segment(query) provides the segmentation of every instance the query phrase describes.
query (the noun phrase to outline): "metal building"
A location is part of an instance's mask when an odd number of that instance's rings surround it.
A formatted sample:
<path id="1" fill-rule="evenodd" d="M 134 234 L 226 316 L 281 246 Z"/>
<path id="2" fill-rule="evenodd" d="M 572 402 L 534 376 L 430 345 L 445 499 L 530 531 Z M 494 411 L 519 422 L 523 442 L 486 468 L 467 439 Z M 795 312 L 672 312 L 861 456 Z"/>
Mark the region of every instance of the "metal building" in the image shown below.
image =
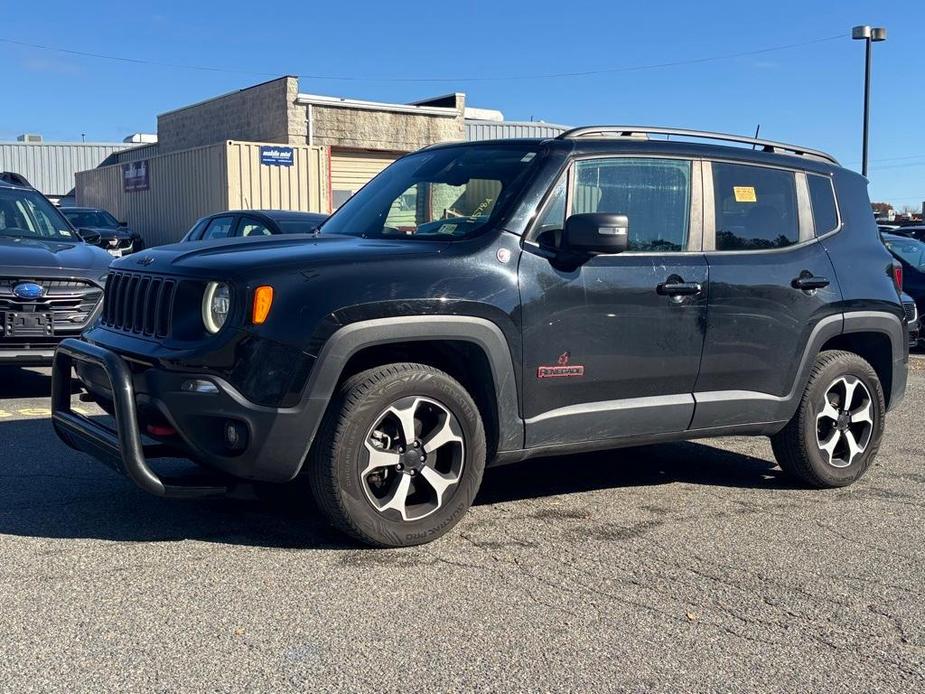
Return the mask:
<path id="1" fill-rule="evenodd" d="M 467 118 L 465 122 L 466 140 L 471 141 L 517 138 L 554 138 L 571 127 L 539 121 L 516 121 L 480 120 Z"/>
<path id="2" fill-rule="evenodd" d="M 17 141 L 13 142 L 0 142 L 0 171 L 11 171 L 25 176 L 33 186 L 54 201 L 66 204 L 73 200 L 76 172 L 90 169 L 109 162 L 116 153 L 132 148 L 135 144 L 119 143 L 49 142 Z"/>
<path id="3" fill-rule="evenodd" d="M 175 242 L 202 216 L 229 209 L 279 209 L 314 211 L 328 209 L 327 158 L 325 149 L 317 146 L 285 146 L 262 143 L 227 141 L 216 144 L 182 150 L 83 171 L 77 175 L 78 205 L 105 208 L 140 234 L 148 247 Z M 268 163 L 268 153 L 285 151 L 287 160 L 282 163 Z"/>

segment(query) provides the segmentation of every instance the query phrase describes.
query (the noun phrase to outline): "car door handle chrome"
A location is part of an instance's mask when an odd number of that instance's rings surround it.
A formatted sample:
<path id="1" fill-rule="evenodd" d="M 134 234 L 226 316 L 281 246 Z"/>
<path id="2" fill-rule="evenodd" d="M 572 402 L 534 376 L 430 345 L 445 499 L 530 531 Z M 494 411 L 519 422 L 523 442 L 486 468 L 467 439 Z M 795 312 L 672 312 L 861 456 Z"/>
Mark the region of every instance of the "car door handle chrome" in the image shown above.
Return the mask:
<path id="1" fill-rule="evenodd" d="M 668 281 L 657 286 L 657 292 L 659 295 L 672 296 L 690 296 L 702 293 L 702 285 L 696 282 Z"/>
<path id="2" fill-rule="evenodd" d="M 805 273 L 794 279 L 791 284 L 796 289 L 807 291 L 815 290 L 827 287 L 830 283 L 830 280 L 824 277 L 815 276 Z"/>

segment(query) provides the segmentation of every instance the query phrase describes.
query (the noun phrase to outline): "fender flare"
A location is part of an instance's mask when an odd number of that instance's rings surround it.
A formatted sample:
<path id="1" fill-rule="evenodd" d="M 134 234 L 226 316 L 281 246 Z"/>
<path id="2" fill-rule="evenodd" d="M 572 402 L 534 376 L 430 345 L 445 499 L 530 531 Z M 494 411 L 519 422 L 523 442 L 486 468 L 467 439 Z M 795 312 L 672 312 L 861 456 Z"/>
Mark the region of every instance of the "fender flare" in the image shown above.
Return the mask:
<path id="1" fill-rule="evenodd" d="M 524 425 L 520 412 L 514 363 L 508 343 L 499 327 L 487 319 L 468 316 L 416 316 L 412 317 L 390 317 L 359 321 L 340 328 L 327 339 L 319 353 L 306 387 L 307 399 L 305 406 L 310 413 L 311 429 L 309 440 L 314 439 L 324 413 L 347 363 L 352 356 L 365 348 L 399 342 L 443 340 L 469 342 L 479 347 L 487 357 L 494 381 L 498 420 L 498 451 L 521 449 L 523 445 Z"/>

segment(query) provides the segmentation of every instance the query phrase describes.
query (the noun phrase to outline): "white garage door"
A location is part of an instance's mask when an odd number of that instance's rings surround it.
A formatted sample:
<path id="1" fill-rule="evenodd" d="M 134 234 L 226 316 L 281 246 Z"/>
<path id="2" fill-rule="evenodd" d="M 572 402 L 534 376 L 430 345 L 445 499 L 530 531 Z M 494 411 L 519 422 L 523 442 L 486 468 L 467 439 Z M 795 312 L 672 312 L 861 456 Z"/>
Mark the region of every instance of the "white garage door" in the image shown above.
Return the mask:
<path id="1" fill-rule="evenodd" d="M 331 164 L 330 168 L 331 184 L 331 199 L 332 211 L 337 209 L 341 205 L 353 194 L 401 155 L 379 152 L 364 152 L 348 151 L 333 149 L 331 153 Z"/>

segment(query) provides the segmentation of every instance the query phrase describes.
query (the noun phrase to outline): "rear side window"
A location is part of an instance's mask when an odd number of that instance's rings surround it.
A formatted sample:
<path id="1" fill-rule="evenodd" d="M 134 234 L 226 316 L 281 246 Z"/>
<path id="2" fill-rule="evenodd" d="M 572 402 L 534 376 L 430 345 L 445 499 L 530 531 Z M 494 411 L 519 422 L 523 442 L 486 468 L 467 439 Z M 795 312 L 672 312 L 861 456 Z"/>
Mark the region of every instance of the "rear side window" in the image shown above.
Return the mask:
<path id="1" fill-rule="evenodd" d="M 827 176 L 808 174 L 807 177 L 813 213 L 815 232 L 817 237 L 830 232 L 838 228 L 838 216 L 834 192 L 831 181 Z"/>
<path id="2" fill-rule="evenodd" d="M 716 249 L 722 251 L 742 251 L 775 249 L 789 246 L 799 241 L 798 209 L 794 173 L 787 171 L 753 166 L 712 162 L 715 203 Z"/>
<path id="3" fill-rule="evenodd" d="M 580 160 L 575 167 L 575 178 L 571 213 L 611 213 L 627 215 L 629 224 L 629 251 L 673 252 L 686 250 L 689 226 L 691 182 L 691 162 L 682 160 L 622 158 Z"/>

